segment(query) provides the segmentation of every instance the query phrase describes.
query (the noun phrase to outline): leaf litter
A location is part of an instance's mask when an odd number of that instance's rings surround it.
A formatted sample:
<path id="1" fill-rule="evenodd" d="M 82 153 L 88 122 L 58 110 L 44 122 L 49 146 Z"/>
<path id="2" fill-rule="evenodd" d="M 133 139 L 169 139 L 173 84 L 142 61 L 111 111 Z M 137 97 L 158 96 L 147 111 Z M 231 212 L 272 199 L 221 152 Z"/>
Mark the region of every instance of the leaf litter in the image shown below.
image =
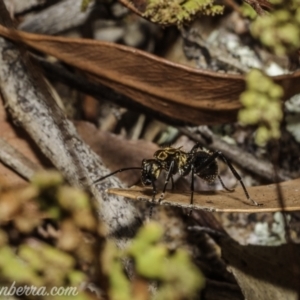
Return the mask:
<path id="1" fill-rule="evenodd" d="M 235 275 L 241 287 L 245 297 L 249 299 L 274 299 L 285 296 L 292 300 L 295 294 L 283 289 L 286 287 L 289 289 L 294 287 L 292 283 L 286 283 L 290 279 L 289 268 L 291 262 L 287 262 L 287 267 L 277 262 L 284 261 L 286 254 L 290 251 L 298 253 L 297 247 L 290 249 L 286 247 L 272 247 L 272 251 L 266 247 L 256 250 L 252 247 L 247 246 L 243 248 L 239 245 L 224 241 L 220 243 L 223 252 L 223 256 L 229 263 L 231 270 Z M 107 164 L 112 170 L 127 166 L 139 166 L 143 158 L 151 158 L 154 152 L 157 148 L 154 144 L 142 142 L 126 141 L 112 135 L 99 133 L 96 137 L 96 133 L 90 124 L 86 124 L 78 123 L 77 128 L 83 137 L 90 141 L 90 145 L 95 149 L 101 153 L 97 147 L 97 143 L 104 146 L 102 157 L 107 156 Z M 251 241 L 245 237 L 252 230 L 256 230 L 264 233 L 267 237 L 254 241 L 258 244 L 269 239 L 278 234 L 279 236 L 276 241 L 280 240 L 285 241 L 282 237 L 283 225 L 279 217 L 274 216 L 261 213 L 257 214 L 238 214 L 234 213 L 224 214 L 219 214 L 215 213 L 216 218 L 220 220 L 228 231 L 234 237 L 243 241 Z M 227 122 L 235 119 L 235 114 L 231 114 L 227 112 L 217 118 L 212 115 L 202 113 L 203 108 L 211 107 L 209 103 L 210 97 L 203 99 L 203 93 L 206 98 L 207 94 L 206 90 L 199 90 L 199 85 L 202 86 L 203 81 L 197 82 L 197 94 L 195 89 L 187 98 L 193 99 L 200 93 L 204 105 L 199 107 L 194 103 L 186 113 L 182 108 L 183 101 L 179 101 L 179 106 L 172 98 L 170 104 L 174 105 L 174 110 L 170 109 L 170 115 L 175 118 L 187 120 L 197 123 L 203 122 L 203 124 L 212 123 Z M 237 186 L 237 191 L 233 193 L 218 192 L 199 192 L 196 203 L 202 204 L 204 199 L 212 199 L 211 202 L 216 205 L 222 205 L 221 210 L 231 209 L 228 207 L 233 203 L 232 211 L 243 210 L 250 212 L 252 208 L 244 200 L 244 196 Z M 151 87 L 151 94 L 141 100 L 138 98 L 145 95 L 143 87 L 142 94 L 134 90 L 125 93 L 145 105 L 150 105 L 153 109 L 165 111 L 165 109 L 169 103 L 166 102 L 167 97 L 161 95 L 156 88 Z M 264 210 L 275 211 L 280 210 L 279 206 L 275 204 L 276 193 L 274 191 L 274 185 L 269 185 L 257 187 L 249 188 L 250 194 L 253 189 L 255 201 L 258 198 L 266 202 L 264 207 L 257 208 L 258 211 Z M 210 91 L 214 97 L 219 98 L 219 93 L 224 94 L 228 97 L 223 108 L 228 106 L 233 105 L 229 111 L 233 111 L 237 109 L 237 98 L 232 93 L 238 94 L 243 87 L 243 80 L 239 80 L 243 77 L 237 77 L 223 76 L 229 79 L 223 83 L 230 86 L 237 85 L 239 88 L 226 95 L 224 87 L 219 87 L 218 95 L 214 93 L 216 89 Z M 155 62 L 151 57 L 137 51 L 133 52 L 121 47 L 116 46 L 109 48 L 115 53 L 111 56 L 119 57 L 125 53 L 130 57 L 132 56 L 131 63 L 136 64 L 132 67 L 137 70 L 136 66 L 144 65 L 149 58 L 150 65 Z M 297 192 L 296 188 L 300 183 L 296 180 L 282 184 L 286 201 L 286 209 L 297 209 Z M 189 199 L 189 184 L 183 183 L 183 189 L 184 193 L 177 191 L 173 193 L 169 191 L 166 196 L 166 200 L 169 199 L 173 203 L 178 201 L 179 205 L 187 206 Z M 157 82 L 152 78 L 152 84 L 156 86 L 162 76 L 166 72 L 163 66 L 165 66 L 168 73 L 176 73 L 184 68 L 169 64 L 161 60 L 157 63 L 162 69 L 154 75 L 159 74 Z M 100 74 L 96 73 L 97 78 L 91 77 L 94 81 L 104 82 L 120 91 L 124 91 L 123 81 L 121 83 L 122 89 L 115 82 L 116 78 L 107 80 L 107 74 Z M 77 65 L 78 61 L 87 59 L 84 55 L 84 49 L 90 49 L 82 39 L 78 44 L 82 44 L 82 54 L 68 61 L 71 65 L 73 64 L 87 73 L 95 73 L 90 70 L 86 71 L 82 66 Z M 119 174 L 129 186 L 139 180 L 140 175 L 138 171 L 137 174 Z M 290 224 L 292 232 L 296 234 L 295 240 L 297 240 L 297 236 L 300 231 L 299 220 L 296 214 L 291 217 Z M 214 77 L 210 72 L 192 71 L 185 73 L 189 75 L 193 74 L 200 77 L 204 75 L 203 80 L 208 78 L 212 81 Z M 285 85 L 287 80 L 291 79 L 290 86 L 296 87 L 299 78 L 288 75 L 283 80 Z M 128 68 L 128 62 L 124 62 L 124 67 L 122 67 L 122 60 L 117 66 L 122 71 L 114 77 L 122 76 L 125 68 Z M 276 273 L 271 271 L 275 269 L 283 270 L 282 274 L 277 272 L 285 284 L 280 283 L 280 278 L 274 279 Z M 138 194 L 142 197 L 148 194 L 144 189 L 138 188 L 142 193 Z M 204 208 L 210 210 L 218 210 L 209 202 L 209 206 Z M 196 108 L 198 112 L 197 116 L 187 113 Z M 239 235 L 235 233 L 244 227 L 246 233 Z M 119 132 L 124 136 L 127 129 L 125 125 Z M 242 130 L 237 130 L 234 135 L 244 134 Z M 292 94 L 298 92 L 297 90 L 292 90 L 288 86 L 287 88 Z M 278 223 L 281 228 L 281 232 L 276 229 L 275 223 Z M 257 234 L 252 236 L 252 242 L 260 236 Z M 233 85 L 228 84 L 232 78 L 236 79 Z M 249 138 L 249 133 L 246 133 L 246 138 L 251 144 L 251 138 Z M 281 249 L 283 254 L 281 259 L 277 259 Z M 62 53 L 68 48 L 68 44 L 62 48 Z M 253 287 L 258 288 L 254 298 Z M 164 131 L 163 127 L 157 126 L 159 128 L 158 132 Z M 140 73 L 135 77 L 142 77 L 146 75 Z M 132 190 L 124 190 L 123 192 L 130 194 Z M 61 51 L 59 47 L 54 53 Z M 153 101 L 157 96 L 158 102 Z M 93 49 L 86 52 L 93 53 Z M 214 76 L 219 79 L 219 74 Z M 268 199 L 273 199 L 269 204 Z M 44 37 L 40 37 L 41 43 Z M 100 42 L 99 47 L 104 46 Z M 174 81 L 177 85 L 180 81 Z M 183 71 L 181 77 L 185 76 Z M 294 264 L 299 260 L 295 259 Z M 174 85 L 169 89 L 174 89 Z M 109 67 L 106 65 L 101 68 Z M 188 85 L 184 82 L 184 86 Z M 128 89 L 132 89 L 130 85 Z M 158 136 L 153 134 L 155 138 Z M 122 194 L 122 190 L 118 191 Z M 75 41 L 70 41 L 70 44 Z"/>

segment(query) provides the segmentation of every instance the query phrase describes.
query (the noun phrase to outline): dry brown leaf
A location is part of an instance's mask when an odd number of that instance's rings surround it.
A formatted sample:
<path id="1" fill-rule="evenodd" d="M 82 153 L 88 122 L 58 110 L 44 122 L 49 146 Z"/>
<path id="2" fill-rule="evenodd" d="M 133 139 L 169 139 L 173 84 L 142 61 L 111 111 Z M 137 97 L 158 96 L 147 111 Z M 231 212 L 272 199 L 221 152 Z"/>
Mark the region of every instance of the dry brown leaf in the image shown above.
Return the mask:
<path id="1" fill-rule="evenodd" d="M 0 25 L 0 35 L 23 43 L 37 50 L 55 57 L 87 73 L 92 79 L 108 86 L 129 97 L 144 106 L 172 118 L 194 124 L 217 124 L 236 121 L 237 112 L 240 108 L 239 95 L 245 88 L 244 76 L 236 75 L 226 75 L 192 68 L 174 63 L 142 51 L 128 47 L 100 41 L 49 36 L 33 34 L 8 29 Z M 289 97 L 300 92 L 300 86 L 299 82 L 300 72 L 293 74 L 274 77 L 274 80 L 284 88 L 285 96 Z"/>
<path id="2" fill-rule="evenodd" d="M 243 212 L 247 213 L 270 212 L 274 212 L 281 211 L 282 209 L 279 204 L 276 188 L 276 184 L 271 184 L 271 185 L 251 187 L 247 188 L 252 199 L 264 205 L 261 206 L 254 206 L 246 198 L 242 189 L 238 188 L 232 193 L 224 191 L 206 192 L 196 192 L 194 195 L 194 208 L 197 209 L 215 212 Z M 300 179 L 293 180 L 280 183 L 284 199 L 286 211 L 295 211 L 300 210 L 299 191 L 300 183 Z M 152 188 L 134 187 L 130 189 L 109 189 L 108 193 L 124 196 L 136 200 L 140 200 L 151 201 L 152 197 Z M 177 206 L 181 207 L 188 208 L 190 204 L 190 192 L 176 192 L 176 193 L 167 191 L 164 199 L 161 203 L 165 205 Z"/>
<path id="3" fill-rule="evenodd" d="M 300 245 L 288 244 L 276 247 L 264 246 L 255 246 L 251 245 L 243 246 L 230 239 L 221 239 L 220 244 L 222 251 L 222 256 L 229 265 L 229 269 L 234 275 L 246 299 L 251 300 L 268 300 L 279 299 L 294 300 L 298 299 L 297 294 L 297 290 L 299 290 L 299 271 L 298 267 L 300 264 Z"/>

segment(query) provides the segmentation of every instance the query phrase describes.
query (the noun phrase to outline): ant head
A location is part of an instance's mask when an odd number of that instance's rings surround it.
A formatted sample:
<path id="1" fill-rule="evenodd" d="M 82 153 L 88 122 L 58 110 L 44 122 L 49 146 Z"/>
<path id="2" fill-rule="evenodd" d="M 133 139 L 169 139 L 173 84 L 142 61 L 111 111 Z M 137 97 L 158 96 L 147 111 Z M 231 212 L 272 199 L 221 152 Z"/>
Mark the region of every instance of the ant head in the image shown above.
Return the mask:
<path id="1" fill-rule="evenodd" d="M 153 159 L 144 159 L 142 162 L 142 169 L 141 180 L 144 185 L 151 185 L 159 176 L 162 168 L 160 163 L 157 160 Z"/>

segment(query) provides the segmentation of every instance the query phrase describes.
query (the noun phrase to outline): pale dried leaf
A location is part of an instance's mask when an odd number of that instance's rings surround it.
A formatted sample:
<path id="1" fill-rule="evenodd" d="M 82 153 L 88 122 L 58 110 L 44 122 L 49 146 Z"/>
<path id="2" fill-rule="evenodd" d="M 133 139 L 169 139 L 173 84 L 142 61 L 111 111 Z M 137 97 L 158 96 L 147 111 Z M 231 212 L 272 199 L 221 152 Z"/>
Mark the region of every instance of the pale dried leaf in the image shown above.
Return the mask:
<path id="1" fill-rule="evenodd" d="M 215 212 L 242 212 L 246 213 L 273 212 L 282 211 L 282 208 L 280 207 L 278 198 L 276 184 L 270 184 L 270 185 L 250 187 L 248 189 L 250 197 L 262 205 L 263 206 L 254 206 L 246 198 L 242 188 L 238 188 L 233 192 L 221 191 L 209 192 L 197 191 L 194 195 L 194 209 L 198 209 Z M 280 183 L 280 184 L 285 202 L 285 211 L 296 211 L 300 210 L 299 191 L 300 183 L 300 179 L 297 179 Z M 136 200 L 140 200 L 151 201 L 152 197 L 152 188 L 134 187 L 130 189 L 109 189 L 108 193 L 120 195 Z M 167 191 L 164 199 L 161 204 L 181 207 L 186 208 L 190 207 L 190 191 L 178 192 L 173 192 Z"/>

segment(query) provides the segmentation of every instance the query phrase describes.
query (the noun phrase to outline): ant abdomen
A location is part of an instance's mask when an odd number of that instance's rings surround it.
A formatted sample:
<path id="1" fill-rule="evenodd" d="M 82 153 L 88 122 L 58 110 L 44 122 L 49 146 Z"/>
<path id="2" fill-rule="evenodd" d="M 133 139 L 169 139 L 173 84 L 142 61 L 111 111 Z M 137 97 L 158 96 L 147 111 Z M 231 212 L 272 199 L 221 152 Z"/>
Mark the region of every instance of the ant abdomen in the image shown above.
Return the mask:
<path id="1" fill-rule="evenodd" d="M 207 159 L 211 157 L 211 153 L 204 151 L 199 151 L 194 154 L 193 161 L 194 169 L 194 173 L 202 179 L 210 183 L 214 182 L 218 174 L 218 165 L 216 161 L 217 160 L 212 161 L 208 166 L 202 167 L 204 166 Z"/>

